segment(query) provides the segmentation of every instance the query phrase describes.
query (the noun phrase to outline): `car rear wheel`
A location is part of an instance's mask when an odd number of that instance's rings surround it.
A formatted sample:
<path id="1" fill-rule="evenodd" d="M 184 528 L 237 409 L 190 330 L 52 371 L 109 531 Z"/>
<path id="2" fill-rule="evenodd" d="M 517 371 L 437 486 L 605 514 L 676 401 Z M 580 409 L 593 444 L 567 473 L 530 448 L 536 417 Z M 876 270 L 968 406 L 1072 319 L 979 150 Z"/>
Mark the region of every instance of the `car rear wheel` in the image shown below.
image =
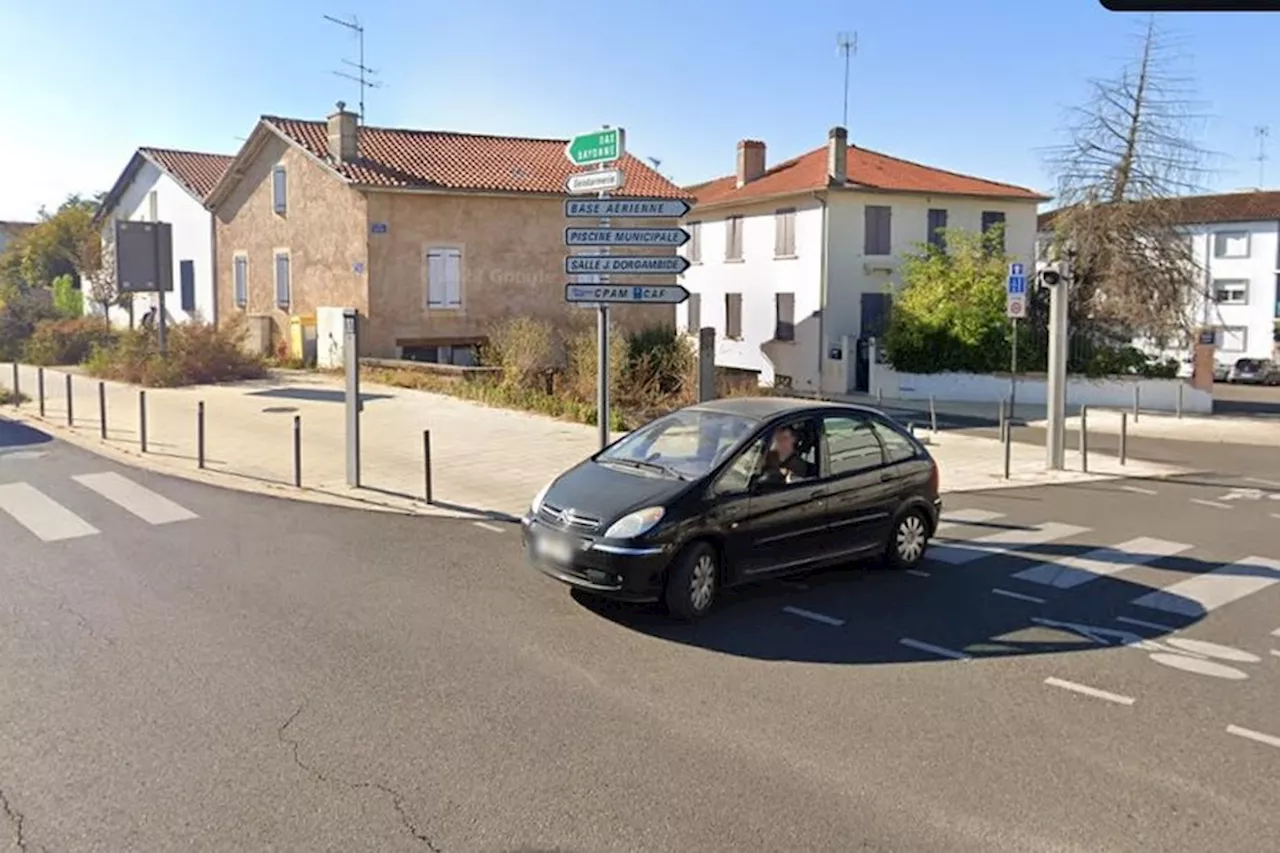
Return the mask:
<path id="1" fill-rule="evenodd" d="M 720 577 L 718 553 L 707 542 L 697 542 L 686 548 L 675 560 L 668 575 L 664 596 L 667 611 L 675 618 L 686 621 L 694 620 L 706 614 L 711 608 L 717 596 Z"/>
<path id="2" fill-rule="evenodd" d="M 895 521 L 889 540 L 886 544 L 885 561 L 891 567 L 897 569 L 912 569 L 922 562 L 928 544 L 929 534 L 929 523 L 923 512 L 917 509 L 904 513 Z"/>

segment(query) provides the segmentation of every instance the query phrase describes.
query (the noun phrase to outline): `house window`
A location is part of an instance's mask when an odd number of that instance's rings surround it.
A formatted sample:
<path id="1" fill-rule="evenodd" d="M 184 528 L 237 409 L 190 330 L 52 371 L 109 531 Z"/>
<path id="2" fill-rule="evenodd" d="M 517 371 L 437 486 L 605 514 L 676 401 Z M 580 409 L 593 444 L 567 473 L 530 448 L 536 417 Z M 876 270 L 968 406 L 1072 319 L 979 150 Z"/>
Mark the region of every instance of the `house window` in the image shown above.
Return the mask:
<path id="1" fill-rule="evenodd" d="M 945 235 L 944 231 L 947 227 L 948 213 L 947 209 L 929 209 L 927 216 L 927 241 L 929 245 L 945 252 Z"/>
<path id="2" fill-rule="evenodd" d="M 984 211 L 981 215 L 981 229 L 983 236 L 987 235 L 989 231 L 999 226 L 1000 228 L 998 245 L 991 247 L 1003 255 L 1006 247 L 1006 236 L 1004 232 L 1004 228 L 1006 217 L 1004 212 L 994 211 Z"/>
<path id="3" fill-rule="evenodd" d="M 461 250 L 457 248 L 435 247 L 427 251 L 427 299 L 426 308 L 431 309 L 458 309 L 462 308 L 461 295 Z"/>
<path id="4" fill-rule="evenodd" d="M 795 225 L 796 219 L 796 210 L 792 208 L 776 210 L 775 217 L 775 257 L 780 258 L 796 257 Z"/>
<path id="5" fill-rule="evenodd" d="M 273 204 L 275 213 L 283 216 L 287 210 L 287 174 L 284 166 L 275 166 L 272 172 Z"/>
<path id="6" fill-rule="evenodd" d="M 891 207 L 867 205 L 865 209 L 864 253 L 869 256 L 882 256 L 891 254 Z"/>
<path id="7" fill-rule="evenodd" d="M 687 224 L 687 229 L 690 235 L 690 240 L 688 244 L 687 257 L 691 263 L 702 263 L 701 238 L 702 222 L 692 222 Z"/>
<path id="8" fill-rule="evenodd" d="M 742 216 L 730 216 L 725 221 L 726 228 L 725 247 L 725 261 L 742 261 Z"/>
<path id="9" fill-rule="evenodd" d="M 276 250 L 274 255 L 275 267 L 275 285 L 276 303 L 278 307 L 287 311 L 291 303 L 291 267 L 290 254 L 288 250 Z"/>
<path id="10" fill-rule="evenodd" d="M 1214 301 L 1221 305 L 1248 305 L 1248 280 L 1214 280 L 1213 285 Z"/>
<path id="11" fill-rule="evenodd" d="M 1216 330 L 1216 337 L 1215 344 L 1222 353 L 1244 353 L 1247 348 L 1247 327 L 1221 327 Z"/>
<path id="12" fill-rule="evenodd" d="M 701 327 L 701 294 L 695 293 L 691 293 L 685 303 L 686 309 L 686 331 L 691 334 L 698 334 Z"/>
<path id="13" fill-rule="evenodd" d="M 725 297 L 725 334 L 728 339 L 738 340 L 742 339 L 742 293 L 727 293 Z"/>
<path id="14" fill-rule="evenodd" d="M 774 339 L 781 341 L 795 341 L 794 313 L 795 298 L 793 293 L 777 293 L 775 297 L 775 330 Z"/>
<path id="15" fill-rule="evenodd" d="M 195 271 L 194 260 L 180 260 L 180 302 L 182 311 L 189 313 L 195 311 Z"/>
<path id="16" fill-rule="evenodd" d="M 1248 258 L 1250 253 L 1250 236 L 1248 232 L 1241 231 L 1239 232 L 1219 232 L 1214 234 L 1213 252 L 1214 258 Z"/>
<path id="17" fill-rule="evenodd" d="M 236 254 L 233 258 L 233 282 L 234 300 L 237 307 L 244 308 L 247 304 L 247 277 L 248 257 L 243 254 Z"/>

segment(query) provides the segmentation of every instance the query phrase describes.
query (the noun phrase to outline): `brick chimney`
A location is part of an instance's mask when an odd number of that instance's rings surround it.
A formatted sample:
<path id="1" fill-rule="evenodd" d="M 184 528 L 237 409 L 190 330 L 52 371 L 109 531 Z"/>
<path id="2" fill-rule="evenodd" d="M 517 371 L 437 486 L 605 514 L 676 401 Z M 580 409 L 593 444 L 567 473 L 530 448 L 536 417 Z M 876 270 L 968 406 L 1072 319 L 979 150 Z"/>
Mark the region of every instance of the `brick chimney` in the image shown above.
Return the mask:
<path id="1" fill-rule="evenodd" d="M 340 101 L 336 103 L 337 111 L 328 117 L 328 140 L 329 152 L 334 161 L 340 163 L 350 161 L 357 157 L 358 123 L 358 115 L 346 110 L 344 102 Z"/>
<path id="2" fill-rule="evenodd" d="M 843 187 L 848 177 L 847 170 L 847 155 L 848 149 L 847 132 L 845 128 L 837 126 L 830 129 L 827 150 L 827 172 L 830 182 Z"/>
<path id="3" fill-rule="evenodd" d="M 750 140 L 740 140 L 737 147 L 737 164 L 736 175 L 738 188 L 762 176 L 765 170 L 766 147 L 764 141 Z"/>

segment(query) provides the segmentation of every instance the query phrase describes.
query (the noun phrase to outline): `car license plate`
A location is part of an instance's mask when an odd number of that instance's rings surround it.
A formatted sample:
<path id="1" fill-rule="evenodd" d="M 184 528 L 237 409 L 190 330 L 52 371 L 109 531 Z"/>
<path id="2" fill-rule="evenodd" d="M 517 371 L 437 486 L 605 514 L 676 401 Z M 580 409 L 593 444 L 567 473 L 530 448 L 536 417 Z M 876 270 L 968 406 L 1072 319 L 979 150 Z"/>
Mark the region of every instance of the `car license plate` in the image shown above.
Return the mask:
<path id="1" fill-rule="evenodd" d="M 568 539 L 552 536 L 538 536 L 535 540 L 535 553 L 540 557 L 553 562 L 566 564 L 571 562 L 574 549 L 572 544 Z"/>

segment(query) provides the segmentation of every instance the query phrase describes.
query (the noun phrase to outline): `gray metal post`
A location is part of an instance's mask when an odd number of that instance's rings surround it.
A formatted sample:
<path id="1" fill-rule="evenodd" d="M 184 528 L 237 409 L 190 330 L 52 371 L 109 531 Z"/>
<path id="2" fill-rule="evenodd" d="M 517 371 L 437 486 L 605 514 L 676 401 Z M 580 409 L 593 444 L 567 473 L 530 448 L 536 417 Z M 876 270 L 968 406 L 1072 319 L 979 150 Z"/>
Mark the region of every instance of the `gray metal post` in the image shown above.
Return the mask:
<path id="1" fill-rule="evenodd" d="M 929 406 L 931 430 L 935 438 L 936 438 L 938 430 L 938 426 L 935 401 L 935 397 L 931 394 L 929 397 Z"/>
<path id="2" fill-rule="evenodd" d="M 1177 386 L 1176 395 L 1176 415 L 1180 420 L 1183 416 L 1184 393 L 1185 384 L 1180 382 Z"/>
<path id="3" fill-rule="evenodd" d="M 1133 416 L 1135 424 L 1139 422 L 1140 406 L 1140 387 L 1136 382 L 1133 387 Z"/>
<path id="4" fill-rule="evenodd" d="M 433 504 L 433 487 L 430 430 L 423 430 L 423 437 L 424 479 L 424 496 L 427 504 Z"/>
<path id="5" fill-rule="evenodd" d="M 1087 415 L 1087 406 L 1082 406 L 1080 412 L 1080 438 L 1079 436 L 1081 459 L 1082 471 L 1088 473 L 1088 438 Z"/>
<path id="6" fill-rule="evenodd" d="M 139 401 L 139 428 L 140 450 L 143 454 L 147 452 L 147 425 L 146 402 L 146 394 L 145 390 L 140 390 L 138 399 Z"/>
<path id="7" fill-rule="evenodd" d="M 43 367 L 37 367 L 37 374 L 38 409 L 41 419 L 46 415 L 45 375 Z"/>
<path id="8" fill-rule="evenodd" d="M 998 422 L 1000 439 L 1003 441 L 1006 435 L 1007 429 L 1006 402 L 1002 397 L 998 404 Z"/>
<path id="9" fill-rule="evenodd" d="M 162 285 L 165 277 L 164 271 L 160 269 L 162 261 L 159 237 L 156 241 L 156 269 L 158 278 L 156 296 L 158 340 L 159 353 L 163 356 L 166 352 L 167 346 L 167 328 L 165 316 L 165 295 Z M 149 197 L 150 201 L 149 218 L 152 223 L 159 223 L 158 210 L 158 193 L 153 193 Z"/>
<path id="10" fill-rule="evenodd" d="M 295 487 L 301 487 L 302 483 L 302 438 L 301 415 L 295 415 L 293 421 L 293 477 Z"/>
<path id="11" fill-rule="evenodd" d="M 361 482 L 360 459 L 360 411 L 361 407 L 359 384 L 359 312 L 355 309 L 344 309 L 344 343 L 343 347 L 346 385 L 345 395 L 346 415 L 346 477 L 348 486 L 358 488 Z"/>
<path id="12" fill-rule="evenodd" d="M 1127 433 L 1128 413 L 1121 411 L 1121 416 L 1119 442 L 1119 464 L 1123 466 L 1126 462 L 1127 454 Z"/>
<path id="13" fill-rule="evenodd" d="M 1067 373 L 1067 340 L 1069 332 L 1068 307 L 1068 296 L 1069 278 L 1065 277 L 1050 292 L 1049 355 L 1047 386 L 1047 402 L 1048 430 L 1046 438 L 1046 467 L 1051 470 L 1063 470 L 1065 466 L 1065 412 Z"/>
<path id="14" fill-rule="evenodd" d="M 20 400 L 20 388 L 19 365 L 16 359 L 12 366 L 12 384 L 13 398 L 12 403 L 14 407 L 18 407 Z"/>
<path id="15" fill-rule="evenodd" d="M 67 410 L 67 426 L 70 427 L 74 425 L 73 408 L 73 386 L 72 375 L 69 373 L 65 375 L 65 387 Z"/>
<path id="16" fill-rule="evenodd" d="M 881 387 L 877 387 L 876 392 L 876 402 L 878 407 L 883 406 L 883 390 Z"/>
<path id="17" fill-rule="evenodd" d="M 610 434 L 609 365 L 609 315 L 608 306 L 601 304 L 597 309 L 598 354 L 597 375 L 597 416 L 600 449 L 608 447 Z"/>
<path id="18" fill-rule="evenodd" d="M 1010 427 L 1005 432 L 1003 436 L 1003 475 L 1006 480 L 1010 479 L 1012 437 L 1012 431 Z"/>
<path id="19" fill-rule="evenodd" d="M 1013 317 L 1011 321 L 1012 329 L 1011 347 L 1010 404 L 1010 408 L 1009 417 L 1012 418 L 1016 409 L 1016 398 L 1018 363 L 1018 319 Z"/>
<path id="20" fill-rule="evenodd" d="M 100 434 L 103 441 L 107 440 L 108 436 L 107 414 L 105 384 L 104 382 L 98 381 L 98 398 L 100 421 Z"/>
<path id="21" fill-rule="evenodd" d="M 204 469 L 205 465 L 205 405 L 203 401 L 198 401 L 197 408 L 197 462 L 198 468 Z"/>
<path id="22" fill-rule="evenodd" d="M 715 347 L 716 335 L 714 327 L 701 327 L 699 331 L 698 360 L 698 402 L 707 402 L 717 398 L 715 362 Z"/>

